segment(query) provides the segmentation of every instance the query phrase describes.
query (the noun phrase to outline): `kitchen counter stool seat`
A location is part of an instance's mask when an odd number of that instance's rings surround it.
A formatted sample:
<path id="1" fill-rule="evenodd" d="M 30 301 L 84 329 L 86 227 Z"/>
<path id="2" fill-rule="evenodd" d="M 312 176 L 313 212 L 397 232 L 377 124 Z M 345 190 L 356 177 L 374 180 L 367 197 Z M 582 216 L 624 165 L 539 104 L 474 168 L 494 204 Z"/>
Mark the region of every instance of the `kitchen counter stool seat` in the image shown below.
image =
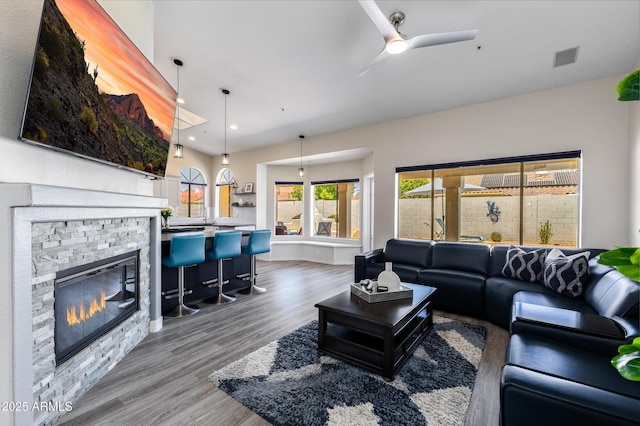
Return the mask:
<path id="1" fill-rule="evenodd" d="M 168 256 L 162 257 L 162 264 L 167 267 L 172 268 L 178 268 L 178 305 L 165 316 L 171 317 L 181 317 L 197 313 L 200 309 L 195 305 L 184 305 L 185 286 L 184 279 L 184 268 L 190 266 L 205 262 L 205 237 L 204 233 L 196 233 L 185 235 L 176 235 L 171 239 L 170 246 L 170 252 Z"/>
<path id="2" fill-rule="evenodd" d="M 241 291 L 242 293 L 255 294 L 265 293 L 266 289 L 255 285 L 257 275 L 256 270 L 256 255 L 263 253 L 270 252 L 270 246 L 271 230 L 255 230 L 250 232 L 249 237 L 248 244 L 242 247 L 242 253 L 251 256 L 250 273 L 249 282 L 250 280 L 250 287 Z"/>
<path id="3" fill-rule="evenodd" d="M 241 255 L 241 247 L 242 231 L 228 231 L 224 232 L 217 232 L 214 236 L 212 249 L 207 251 L 207 257 L 218 261 L 218 276 L 216 280 L 212 280 L 211 283 L 217 280 L 218 286 L 218 295 L 204 300 L 206 303 L 221 304 L 235 301 L 236 297 L 223 294 L 223 285 L 230 281 L 224 280 L 223 267 L 223 260 L 236 257 Z"/>

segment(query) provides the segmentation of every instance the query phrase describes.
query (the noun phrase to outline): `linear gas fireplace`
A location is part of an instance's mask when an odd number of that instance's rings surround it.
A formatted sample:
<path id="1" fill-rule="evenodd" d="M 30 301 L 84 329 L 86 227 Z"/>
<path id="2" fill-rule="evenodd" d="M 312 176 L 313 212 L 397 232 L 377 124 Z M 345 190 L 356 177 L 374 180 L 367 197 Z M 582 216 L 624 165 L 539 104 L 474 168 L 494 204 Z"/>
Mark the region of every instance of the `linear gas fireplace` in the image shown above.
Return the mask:
<path id="1" fill-rule="evenodd" d="M 56 364 L 61 364 L 132 315 L 139 309 L 138 292 L 138 252 L 134 251 L 56 273 L 54 296 L 55 325 L 54 336 Z"/>

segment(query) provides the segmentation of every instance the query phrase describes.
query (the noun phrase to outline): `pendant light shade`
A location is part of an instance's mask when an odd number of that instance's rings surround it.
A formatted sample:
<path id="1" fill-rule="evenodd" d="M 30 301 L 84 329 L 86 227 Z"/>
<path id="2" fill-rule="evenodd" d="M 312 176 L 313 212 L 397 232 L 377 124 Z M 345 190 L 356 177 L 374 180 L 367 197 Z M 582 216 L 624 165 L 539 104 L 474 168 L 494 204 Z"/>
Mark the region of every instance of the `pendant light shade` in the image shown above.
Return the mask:
<path id="1" fill-rule="evenodd" d="M 183 145 L 180 144 L 180 107 L 181 106 L 177 105 L 177 140 L 174 146 L 174 158 L 183 159 Z M 180 67 L 183 66 L 183 62 L 179 59 L 174 59 L 174 63 L 177 67 L 177 97 L 178 103 L 181 99 L 180 94 Z"/>
<path id="2" fill-rule="evenodd" d="M 221 156 L 221 164 L 224 166 L 229 166 L 230 162 L 229 155 L 227 152 L 227 96 L 231 93 L 226 89 L 222 89 L 222 93 L 224 94 L 225 98 L 224 124 L 224 152 Z"/>
<path id="3" fill-rule="evenodd" d="M 183 157 L 183 145 L 177 143 L 175 144 L 174 145 L 174 158 L 177 158 L 182 159 Z"/>
<path id="4" fill-rule="evenodd" d="M 299 135 L 300 141 L 300 166 L 298 169 L 298 175 L 299 177 L 303 177 L 304 175 L 304 169 L 302 166 L 302 142 L 304 138 L 304 135 Z"/>
<path id="5" fill-rule="evenodd" d="M 174 144 L 174 158 L 182 159 L 183 157 L 183 145 L 182 145 L 178 143 Z"/>

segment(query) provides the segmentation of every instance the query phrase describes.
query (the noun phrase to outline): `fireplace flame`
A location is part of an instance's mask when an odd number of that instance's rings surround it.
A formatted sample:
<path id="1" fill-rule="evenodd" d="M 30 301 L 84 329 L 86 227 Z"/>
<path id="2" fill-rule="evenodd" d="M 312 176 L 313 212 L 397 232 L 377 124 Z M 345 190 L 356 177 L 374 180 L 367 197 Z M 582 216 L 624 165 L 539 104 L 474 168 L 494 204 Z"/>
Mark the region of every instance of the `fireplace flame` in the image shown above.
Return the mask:
<path id="1" fill-rule="evenodd" d="M 101 293 L 99 302 L 94 296 L 87 309 L 85 307 L 84 298 L 81 299 L 79 309 L 79 313 L 77 312 L 76 305 L 66 309 L 67 315 L 67 321 L 68 325 L 75 325 L 87 320 L 106 308 L 106 294 L 104 290 Z"/>

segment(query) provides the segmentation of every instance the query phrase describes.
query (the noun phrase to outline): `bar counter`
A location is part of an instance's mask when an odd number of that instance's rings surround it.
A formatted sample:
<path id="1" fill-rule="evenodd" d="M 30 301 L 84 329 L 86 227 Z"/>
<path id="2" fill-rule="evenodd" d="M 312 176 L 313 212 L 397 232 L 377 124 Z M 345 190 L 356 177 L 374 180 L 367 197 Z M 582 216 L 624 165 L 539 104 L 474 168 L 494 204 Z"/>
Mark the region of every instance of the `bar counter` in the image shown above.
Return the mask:
<path id="1" fill-rule="evenodd" d="M 210 288 L 201 283 L 217 278 L 217 261 L 206 258 L 204 263 L 185 268 L 185 293 L 184 300 L 186 304 L 204 304 L 201 299 L 218 295 L 217 282 Z M 247 276 L 250 272 L 250 256 L 242 254 L 240 256 L 224 261 L 223 269 L 225 278 L 231 281 L 224 285 L 224 293 L 232 295 L 239 289 L 248 287 L 250 282 L 237 277 Z M 180 227 L 163 229 L 161 237 L 161 248 L 162 258 L 169 255 L 171 238 L 176 235 L 187 235 L 200 232 L 205 234 L 205 251 L 212 249 L 216 233 L 231 230 L 231 228 L 223 229 L 219 226 L 214 227 L 208 226 L 196 226 L 194 227 Z M 161 282 L 162 294 L 162 310 L 163 316 L 177 305 L 177 297 L 169 298 L 163 295 L 178 288 L 178 268 L 168 268 L 162 265 Z M 248 244 L 249 231 L 242 230 L 242 245 Z M 186 294 L 191 290 L 191 294 Z"/>

